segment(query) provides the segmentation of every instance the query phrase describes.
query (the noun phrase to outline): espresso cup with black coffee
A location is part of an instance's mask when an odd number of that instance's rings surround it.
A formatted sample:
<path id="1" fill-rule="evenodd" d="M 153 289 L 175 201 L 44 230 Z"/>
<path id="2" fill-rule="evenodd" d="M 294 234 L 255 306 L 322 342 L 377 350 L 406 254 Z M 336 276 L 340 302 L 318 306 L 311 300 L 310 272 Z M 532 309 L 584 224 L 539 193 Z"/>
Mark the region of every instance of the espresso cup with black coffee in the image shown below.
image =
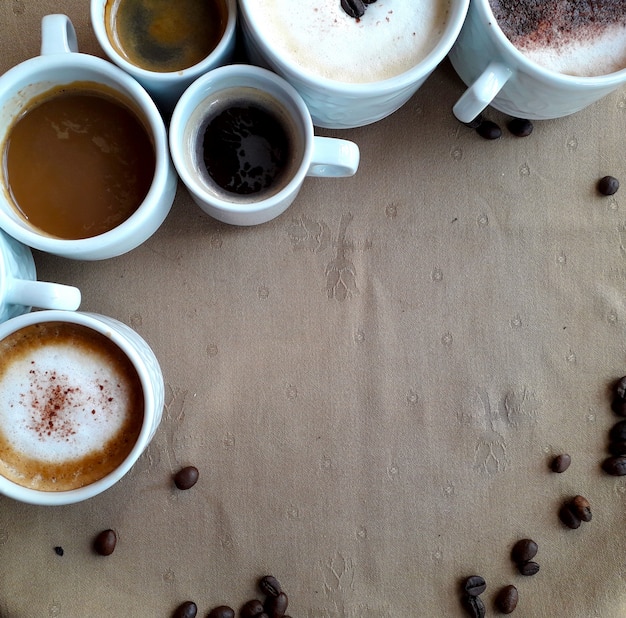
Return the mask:
<path id="1" fill-rule="evenodd" d="M 0 324 L 0 493 L 19 501 L 42 505 L 64 505 L 86 500 L 110 488 L 127 473 L 149 444 L 161 420 L 164 401 L 164 385 L 162 373 L 155 355 L 143 338 L 125 324 L 108 317 L 89 313 L 45 310 L 18 316 Z"/>
<path id="2" fill-rule="evenodd" d="M 0 227 L 25 245 L 50 253 L 76 259 L 93 260 L 113 257 L 134 249 L 150 237 L 164 221 L 172 206 L 177 186 L 177 177 L 171 161 L 164 122 L 155 104 L 143 87 L 122 70 L 105 60 L 77 52 L 75 31 L 71 22 L 65 15 L 47 15 L 42 22 L 42 54 L 21 63 L 0 77 L 0 147 L 3 165 L 0 170 Z"/>
<path id="3" fill-rule="evenodd" d="M 267 222 L 284 212 L 294 200 L 307 176 L 339 178 L 354 175 L 358 168 L 360 153 L 357 145 L 347 140 L 315 136 L 310 114 L 303 100 L 294 88 L 282 78 L 266 69 L 247 65 L 230 65 L 213 70 L 198 79 L 186 90 L 175 108 L 170 125 L 170 149 L 175 167 L 195 202 L 208 214 L 220 221 L 235 225 L 253 225 Z"/>
<path id="4" fill-rule="evenodd" d="M 91 23 L 98 42 L 109 59 L 140 82 L 151 95 L 165 114 L 169 115 L 183 91 L 199 76 L 212 69 L 230 62 L 234 56 L 236 38 L 237 0 L 91 0 Z"/>
<path id="5" fill-rule="evenodd" d="M 511 116 L 532 119 L 547 119 L 563 117 L 581 110 L 626 84 L 626 6 L 623 0 L 611 0 L 600 3 L 547 1 L 543 2 L 494 0 L 472 0 L 466 21 L 456 42 L 449 55 L 452 65 L 468 88 L 453 107 L 454 115 L 463 122 L 471 122 L 489 105 Z"/>

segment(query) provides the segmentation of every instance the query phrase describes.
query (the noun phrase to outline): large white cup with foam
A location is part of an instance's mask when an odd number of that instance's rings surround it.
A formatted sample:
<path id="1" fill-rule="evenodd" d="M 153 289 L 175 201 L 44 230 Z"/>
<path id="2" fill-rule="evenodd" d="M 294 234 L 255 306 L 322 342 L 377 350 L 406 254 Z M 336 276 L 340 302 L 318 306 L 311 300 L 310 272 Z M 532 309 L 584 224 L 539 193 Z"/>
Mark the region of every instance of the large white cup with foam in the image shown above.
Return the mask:
<path id="1" fill-rule="evenodd" d="M 177 177 L 170 158 L 165 125 L 157 107 L 144 88 L 132 77 L 110 62 L 88 54 L 78 53 L 76 33 L 67 15 L 46 15 L 42 21 L 42 53 L 15 66 L 0 77 L 0 142 L 3 146 L 7 143 L 13 123 L 29 109 L 33 102 L 50 91 L 71 84 L 94 83 L 117 93 L 123 101 L 128 101 L 144 126 L 154 148 L 154 171 L 146 196 L 130 217 L 109 231 L 88 238 L 69 239 L 52 236 L 35 227 L 22 215 L 12 196 L 5 169 L 0 170 L 0 228 L 29 247 L 64 257 L 85 260 L 98 260 L 117 256 L 136 248 L 154 234 L 164 221 L 171 209 L 177 187 Z M 89 204 L 89 195 L 85 195 L 85 204 Z M 77 172 L 68 169 L 69 174 Z"/>
<path id="2" fill-rule="evenodd" d="M 161 420 L 164 402 L 164 381 L 156 356 L 143 338 L 128 326 L 112 318 L 91 313 L 46 310 L 20 315 L 0 325 L 0 494 L 27 503 L 50 506 L 71 504 L 91 498 L 112 487 L 128 472 L 150 443 Z"/>
<path id="3" fill-rule="evenodd" d="M 49 282 L 37 281 L 35 262 L 29 248 L 0 230 L 0 322 L 28 312 L 33 307 L 49 309 L 72 310 L 78 309 L 81 301 L 81 294 L 79 289 L 72 286 Z"/>
<path id="4" fill-rule="evenodd" d="M 626 84 L 626 68 L 605 75 L 591 76 L 575 76 L 548 69 L 530 59 L 512 44 L 499 26 L 490 5 L 489 0 L 472 0 L 467 18 L 459 36 L 449 55 L 452 65 L 468 88 L 453 107 L 453 113 L 462 122 L 472 122 L 488 105 L 511 116 L 538 120 L 563 117 L 581 110 Z"/>
<path id="5" fill-rule="evenodd" d="M 252 62 L 275 71 L 293 85 L 307 103 L 315 126 L 338 129 L 358 127 L 378 121 L 393 113 L 409 100 L 446 56 L 460 32 L 470 0 L 382 0 L 368 5 L 364 15 L 358 20 L 347 15 L 338 0 L 325 0 L 321 2 L 295 3 L 291 0 L 239 0 L 240 20 L 246 51 Z"/>

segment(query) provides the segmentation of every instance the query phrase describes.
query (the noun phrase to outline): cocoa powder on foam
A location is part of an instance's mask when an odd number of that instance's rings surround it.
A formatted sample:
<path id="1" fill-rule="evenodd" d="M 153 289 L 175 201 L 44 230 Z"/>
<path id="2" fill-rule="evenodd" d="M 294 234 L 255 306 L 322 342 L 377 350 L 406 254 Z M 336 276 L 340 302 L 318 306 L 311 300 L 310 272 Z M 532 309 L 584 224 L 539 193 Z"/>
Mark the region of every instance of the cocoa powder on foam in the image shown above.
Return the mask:
<path id="1" fill-rule="evenodd" d="M 492 11 L 505 35 L 518 47 L 544 46 L 549 47 L 558 47 L 574 40 L 588 40 L 607 26 L 626 26 L 626 0 L 490 0 Z"/>

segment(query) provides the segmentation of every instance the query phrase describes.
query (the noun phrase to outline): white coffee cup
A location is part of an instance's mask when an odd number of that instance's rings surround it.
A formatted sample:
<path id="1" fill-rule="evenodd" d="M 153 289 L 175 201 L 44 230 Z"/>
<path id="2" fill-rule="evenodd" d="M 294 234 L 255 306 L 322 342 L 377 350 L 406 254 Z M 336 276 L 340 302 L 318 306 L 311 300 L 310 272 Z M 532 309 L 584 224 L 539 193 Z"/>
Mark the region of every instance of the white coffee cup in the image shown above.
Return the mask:
<path id="1" fill-rule="evenodd" d="M 72 311 L 78 309 L 81 301 L 81 294 L 79 289 L 72 286 L 49 282 L 37 281 L 35 263 L 31 252 L 29 248 L 0 230 L 0 322 L 4 321 L 27 312 L 33 307 L 49 309 L 68 310 Z"/>
<path id="2" fill-rule="evenodd" d="M 184 93 L 174 110 L 170 125 L 170 148 L 173 160 L 180 177 L 198 206 L 215 219 L 230 224 L 243 226 L 260 224 L 269 221 L 284 212 L 294 200 L 307 176 L 339 178 L 355 175 L 360 157 L 358 146 L 351 141 L 314 135 L 310 114 L 304 102 L 295 89 L 281 77 L 270 71 L 259 67 L 247 65 L 230 65 L 213 70 L 197 79 Z M 280 106 L 292 127 L 293 137 L 300 145 L 293 169 L 282 189 L 266 197 L 252 195 L 244 199 L 217 191 L 203 179 L 200 170 L 202 166 L 195 157 L 195 148 L 200 137 L 201 128 L 210 106 L 219 94 L 242 87 L 253 93 L 252 102 L 257 96 L 268 97 Z"/>
<path id="3" fill-rule="evenodd" d="M 170 158 L 165 125 L 155 104 L 146 91 L 132 77 L 106 60 L 77 52 L 77 42 L 74 28 L 67 15 L 46 15 L 42 21 L 42 54 L 18 64 L 0 77 L 0 144 L 5 144 L 12 122 L 22 114 L 32 99 L 56 87 L 74 82 L 95 82 L 116 91 L 136 108 L 152 140 L 155 152 L 155 170 L 151 185 L 143 202 L 131 216 L 112 230 L 93 237 L 69 240 L 50 236 L 31 225 L 18 212 L 8 190 L 4 170 L 0 175 L 0 227 L 22 243 L 45 252 L 75 259 L 96 260 L 117 256 L 132 250 L 153 235 L 167 217 L 173 203 L 177 186 L 177 177 Z"/>
<path id="4" fill-rule="evenodd" d="M 192 66 L 177 71 L 158 72 L 137 66 L 124 57 L 112 43 L 107 33 L 106 18 L 106 4 L 112 4 L 112 0 L 91 0 L 91 23 L 98 42 L 109 59 L 136 79 L 151 95 L 161 110 L 167 115 L 171 112 L 181 94 L 196 78 L 212 69 L 230 62 L 234 57 L 236 38 L 237 6 L 236 0 L 225 0 L 228 14 L 224 32 L 218 44 L 208 56 Z"/>
<path id="5" fill-rule="evenodd" d="M 98 480 L 78 488 L 58 491 L 37 489 L 20 484 L 0 474 L 0 494 L 22 502 L 40 505 L 67 505 L 91 498 L 110 488 L 122 478 L 131 468 L 144 451 L 152 439 L 161 420 L 164 402 L 164 383 L 161 370 L 154 353 L 142 337 L 128 326 L 112 318 L 91 313 L 44 310 L 18 316 L 0 324 L 0 342 L 21 329 L 34 325 L 58 322 L 80 325 L 102 335 L 119 348 L 135 369 L 140 382 L 144 402 L 143 417 L 138 435 L 131 450 L 125 458 L 114 470 Z M 0 433 L 7 433 L 3 429 Z"/>
<path id="6" fill-rule="evenodd" d="M 590 77 L 571 76 L 549 70 L 530 60 L 511 43 L 497 24 L 488 0 L 472 0 L 467 18 L 459 36 L 449 55 L 453 67 L 468 88 L 453 107 L 453 114 L 462 122 L 471 122 L 489 105 L 511 116 L 537 120 L 563 117 L 581 110 L 626 84 L 626 69 L 605 75 Z"/>
<path id="7" fill-rule="evenodd" d="M 397 75 L 367 83 L 350 83 L 321 76 L 284 55 L 263 23 L 264 17 L 254 12 L 255 0 L 239 0 L 239 12 L 244 44 L 248 56 L 253 63 L 270 69 L 282 76 L 296 88 L 309 108 L 315 126 L 335 129 L 352 128 L 370 124 L 389 116 L 409 100 L 446 56 L 459 33 L 468 9 L 469 0 L 451 0 L 449 12 L 438 40 L 431 51 L 417 64 Z M 394 5 L 388 2 L 386 6 L 373 4 L 368 7 L 364 19 L 378 11 L 386 13 L 380 19 L 391 18 L 386 14 Z M 394 54 L 393 43 L 388 43 L 388 49 L 383 49 L 382 54 Z M 370 34 L 362 33 L 370 45 L 376 45 Z M 403 4 L 411 5 L 412 0 L 398 0 Z M 318 10 L 322 11 L 327 8 L 322 3 Z M 293 11 L 300 10 L 294 6 Z M 339 0 L 335 4 L 339 7 Z"/>

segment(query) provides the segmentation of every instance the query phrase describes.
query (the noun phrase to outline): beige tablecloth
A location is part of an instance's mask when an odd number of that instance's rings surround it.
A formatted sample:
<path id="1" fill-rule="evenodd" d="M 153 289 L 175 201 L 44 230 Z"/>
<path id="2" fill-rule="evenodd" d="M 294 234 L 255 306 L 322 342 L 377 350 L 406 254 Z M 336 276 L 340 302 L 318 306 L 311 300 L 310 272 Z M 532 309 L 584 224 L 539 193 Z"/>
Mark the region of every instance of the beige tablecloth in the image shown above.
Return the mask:
<path id="1" fill-rule="evenodd" d="M 536 123 L 532 136 L 488 142 L 454 120 L 450 109 L 464 88 L 446 61 L 407 105 L 391 117 L 372 126 L 343 132 L 317 131 L 356 140 L 362 152 L 361 170 L 351 179 L 308 179 L 297 201 L 282 217 L 260 227 L 238 228 L 220 224 L 199 211 L 181 185 L 172 212 L 159 232 L 141 247 L 121 257 L 101 262 L 72 261 L 35 252 L 39 277 L 76 285 L 83 291 L 82 309 L 116 317 L 135 328 L 154 348 L 164 371 L 168 395 L 162 424 L 146 454 L 117 486 L 85 504 L 44 509 L 0 498 L 0 615 L 11 618 L 166 617 L 186 598 L 197 602 L 200 617 L 220 603 L 237 607 L 257 595 L 256 578 L 271 572 L 288 592 L 292 618 L 432 618 L 462 616 L 458 583 L 467 575 L 482 574 L 489 585 L 483 597 L 492 616 L 495 592 L 510 582 L 519 588 L 518 617 L 618 618 L 626 614 L 626 481 L 601 472 L 609 429 L 616 419 L 610 409 L 610 383 L 626 372 L 626 196 L 598 196 L 594 183 L 607 173 L 626 180 L 624 153 L 626 92 L 622 90 L 570 118 Z M 61 11 L 73 18 L 81 51 L 102 55 L 90 27 L 88 1 L 4 0 L 0 3 L 0 70 L 38 54 L 41 16 Z M 577 530 L 566 529 L 556 516 L 563 499 L 580 493 L 589 498 L 594 519 Z M 524 536 L 538 541 L 540 572 L 531 578 L 519 575 L 509 556 L 513 543 Z M 114 528 L 120 537 L 114 554 L 104 559 L 91 551 L 92 537 L 102 529 Z M 172 487 L 172 474 L 189 463 L 200 468 L 199 484 L 185 493 Z M 561 451 L 572 454 L 572 466 L 561 476 L 548 470 L 550 459 Z M 505 127 L 506 118 L 491 110 L 487 115 Z"/>

